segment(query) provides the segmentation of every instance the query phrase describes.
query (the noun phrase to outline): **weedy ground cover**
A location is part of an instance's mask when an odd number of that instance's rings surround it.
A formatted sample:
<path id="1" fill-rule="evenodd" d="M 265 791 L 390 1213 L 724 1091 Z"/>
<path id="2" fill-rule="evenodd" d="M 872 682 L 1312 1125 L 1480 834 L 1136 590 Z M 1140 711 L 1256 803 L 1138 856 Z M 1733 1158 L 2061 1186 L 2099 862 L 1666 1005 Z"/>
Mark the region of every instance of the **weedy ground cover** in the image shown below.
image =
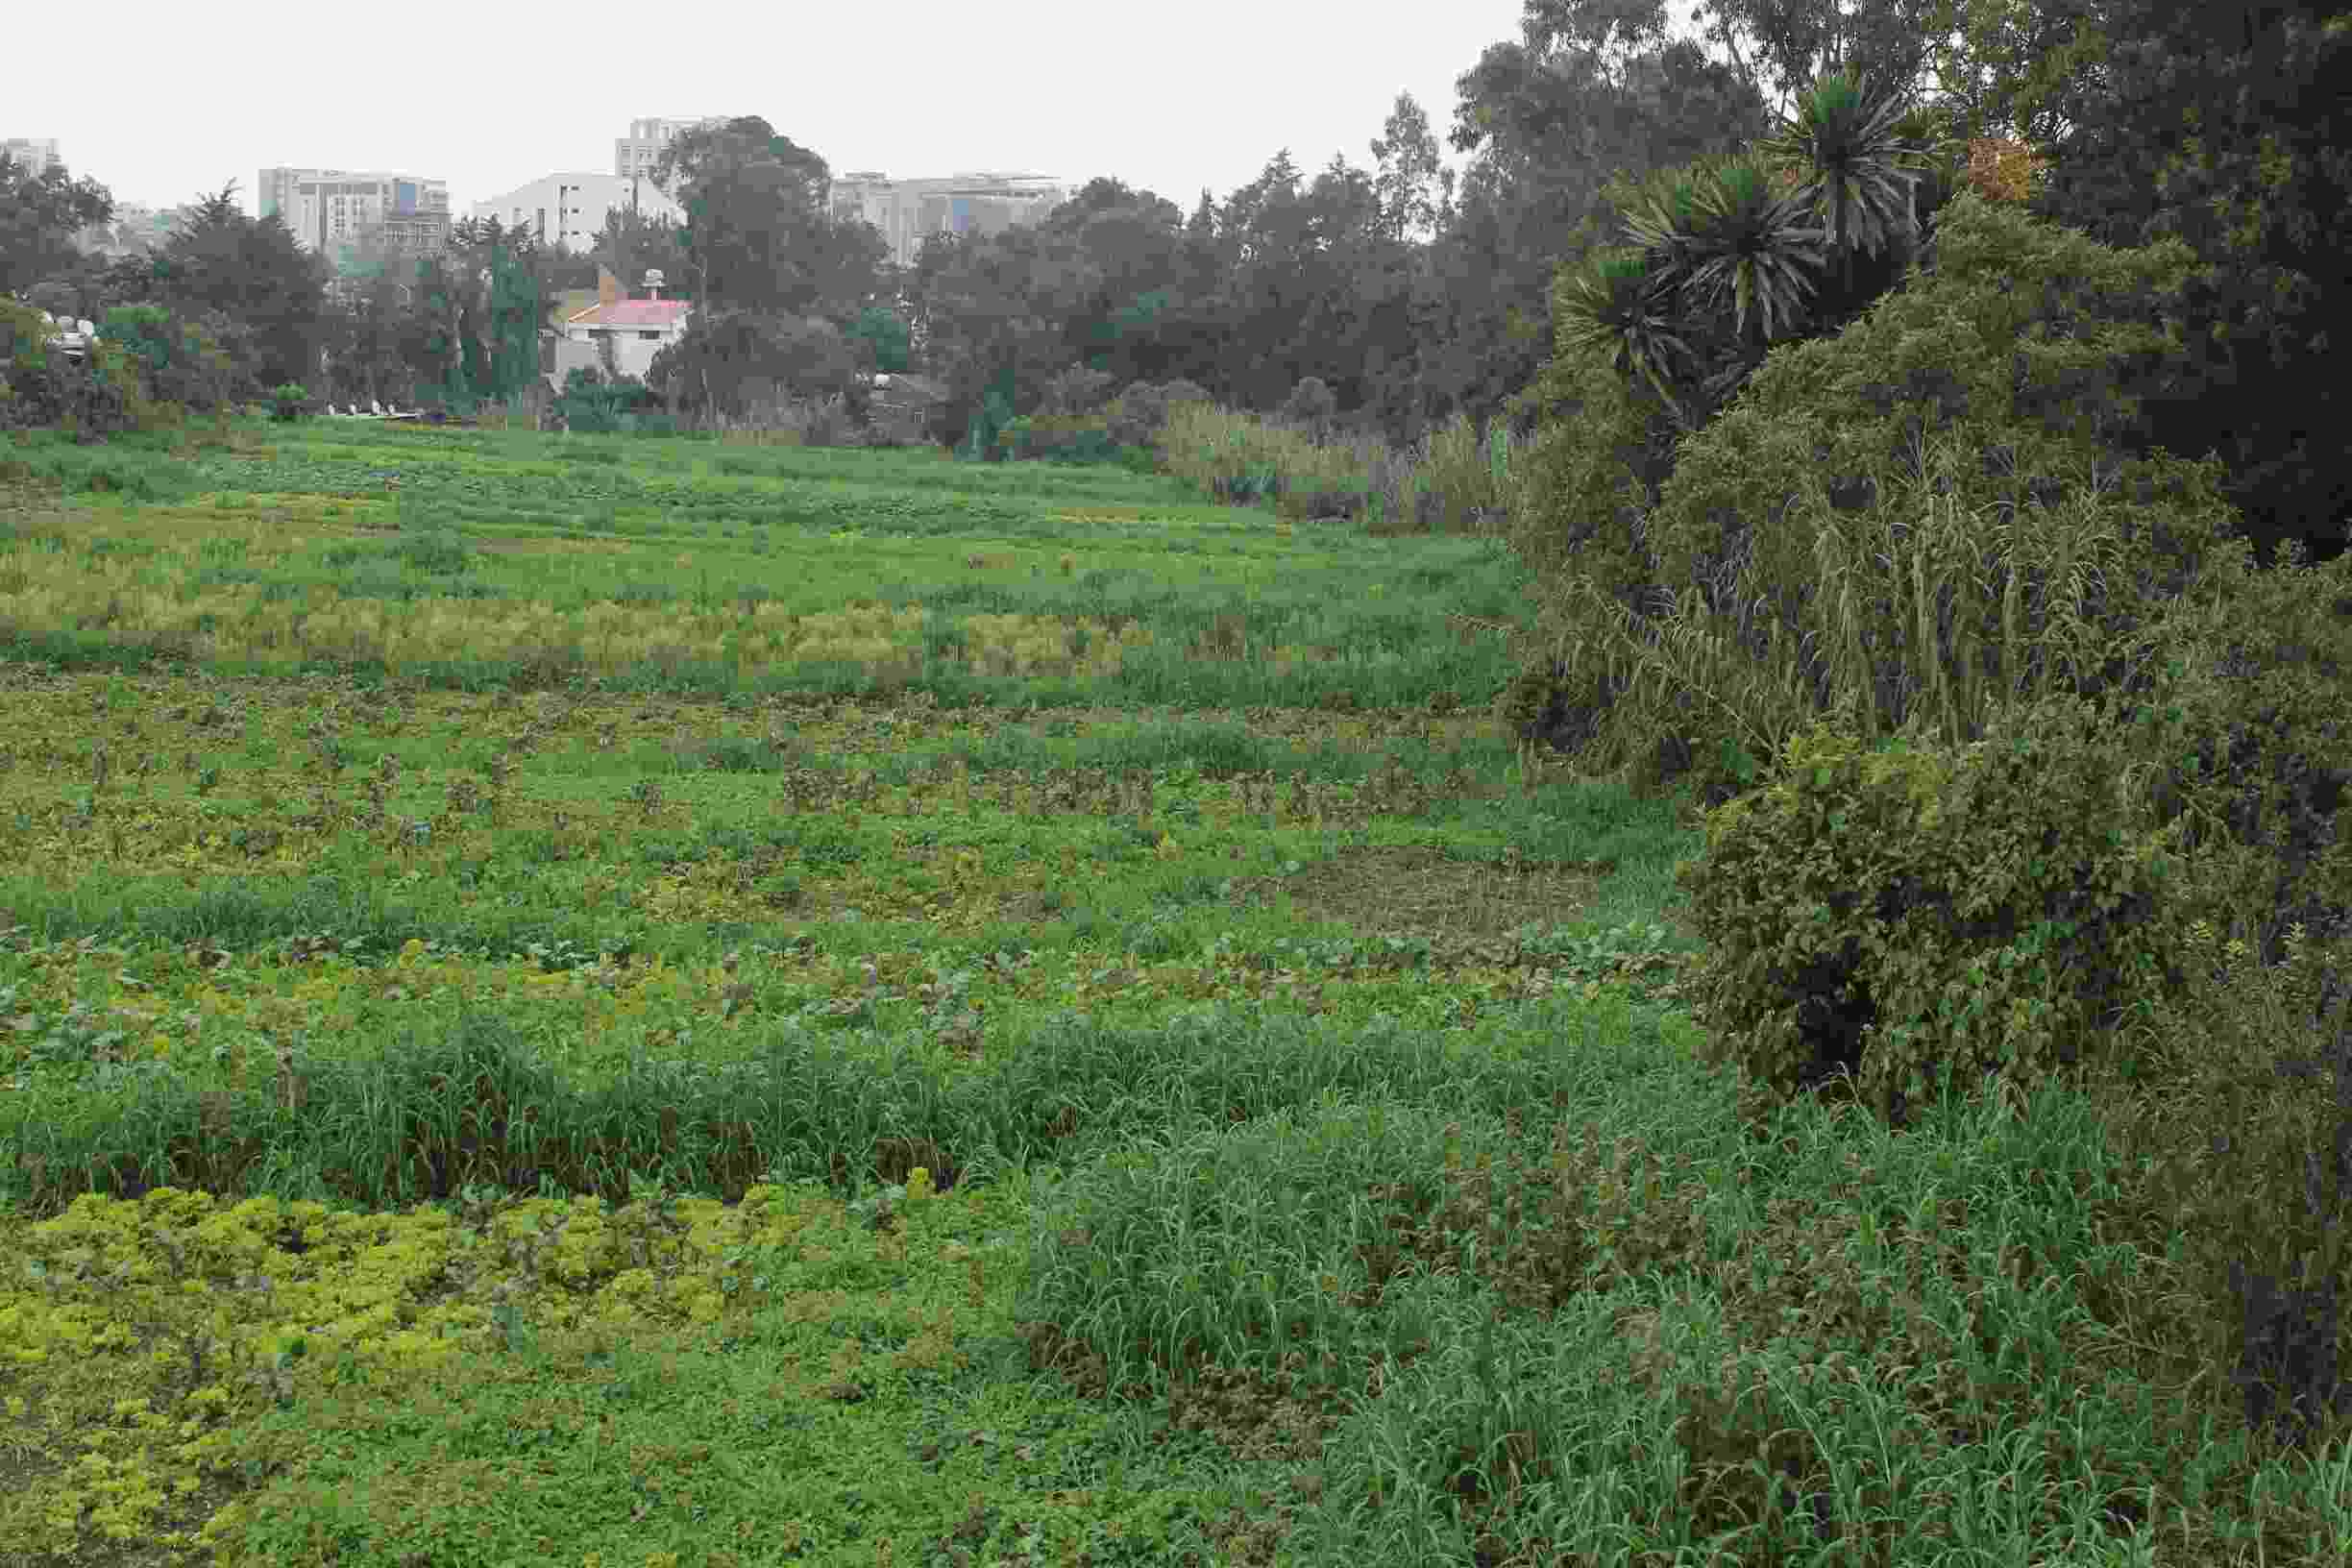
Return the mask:
<path id="1" fill-rule="evenodd" d="M 478 432 L 258 427 L 227 447 L 171 460 L 27 448 L 66 489 L 19 486 L 0 524 L 0 1551 L 30 1564 L 1317 1562 L 2293 1564 L 2340 1560 L 2352 1531 L 2344 1462 L 2255 1449 L 2167 1315 L 2162 1243 L 2127 1240 L 2096 1111 L 2067 1092 L 1952 1105 L 1898 1139 L 1847 1105 L 1802 1104 L 1759 1139 L 1734 1121 L 1734 1087 L 1697 1068 L 1672 868 L 1700 844 L 1673 807 L 1535 769 L 1488 720 L 1522 582 L 1490 543 L 1281 523 L 1136 474 L 953 466 L 925 456 Z"/>

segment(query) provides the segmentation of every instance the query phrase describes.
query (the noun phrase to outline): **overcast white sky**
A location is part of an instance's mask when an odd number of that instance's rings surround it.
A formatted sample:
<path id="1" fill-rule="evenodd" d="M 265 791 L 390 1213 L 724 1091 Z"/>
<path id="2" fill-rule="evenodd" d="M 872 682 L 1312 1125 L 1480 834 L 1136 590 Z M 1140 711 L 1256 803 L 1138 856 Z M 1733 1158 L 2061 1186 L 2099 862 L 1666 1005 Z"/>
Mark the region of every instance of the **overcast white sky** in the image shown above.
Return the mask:
<path id="1" fill-rule="evenodd" d="M 548 174 L 612 170 L 614 142 L 636 117 L 758 113 L 841 172 L 873 169 L 902 179 L 987 169 L 1057 175 L 1075 187 L 1099 175 L 1158 192 L 1188 215 L 1205 186 L 1220 202 L 1285 147 L 1309 182 L 1337 152 L 1363 170 L 1400 89 L 1415 95 L 1451 168 L 1467 161 L 1444 143 L 1455 114 L 1455 82 L 1491 43 L 1519 37 L 1520 0 L 1454 0 L 1433 7 L 1367 0 L 1189 0 L 1170 8 L 1105 6 L 1098 0 L 1033 0 L 1013 9 L 951 0 L 793 0 L 766 7 L 659 7 L 589 0 L 554 7 L 408 0 L 394 11 L 256 0 L 227 11 L 139 3 L 136 48 L 103 49 L 103 91 L 86 70 L 43 68 L 8 71 L 0 136 L 54 137 L 71 176 L 96 179 L 119 201 L 170 208 L 235 184 L 245 211 L 255 212 L 257 171 L 267 164 L 381 170 L 447 181 L 453 214 Z M 1695 36 L 1690 0 L 1668 0 L 1674 36 Z"/>

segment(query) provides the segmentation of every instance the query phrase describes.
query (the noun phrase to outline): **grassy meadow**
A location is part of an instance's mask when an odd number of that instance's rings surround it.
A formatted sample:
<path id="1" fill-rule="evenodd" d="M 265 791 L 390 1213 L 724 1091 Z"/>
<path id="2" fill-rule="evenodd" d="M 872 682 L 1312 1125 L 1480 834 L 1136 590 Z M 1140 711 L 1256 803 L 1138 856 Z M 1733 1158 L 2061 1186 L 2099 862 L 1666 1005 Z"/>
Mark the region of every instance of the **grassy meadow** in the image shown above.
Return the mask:
<path id="1" fill-rule="evenodd" d="M 2164 1237 L 2132 1210 L 2094 1103 L 2062 1090 L 1949 1104 L 1900 1138 L 1832 1099 L 1746 1128 L 1678 980 L 1699 950 L 1673 875 L 1703 845 L 1687 814 L 1522 753 L 1489 714 L 1530 609 L 1522 569 L 1477 521 L 1507 501 L 1507 457 L 1457 432 L 1406 459 L 1322 448 L 1202 412 L 1172 426 L 1162 471 L 956 463 L 936 453 L 313 421 L 77 447 L 37 434 L 0 449 L 0 1564 L 690 1568 L 894 1564 L 2064 1565 L 2320 1564 L 2352 1554 L 2352 1458 L 2274 1452 L 2193 1355 Z M 1282 503 L 1226 504 L 1220 480 L 1263 462 L 1298 466 Z M 1349 521 L 1313 521 L 1290 498 L 1352 479 L 1371 502 Z"/>

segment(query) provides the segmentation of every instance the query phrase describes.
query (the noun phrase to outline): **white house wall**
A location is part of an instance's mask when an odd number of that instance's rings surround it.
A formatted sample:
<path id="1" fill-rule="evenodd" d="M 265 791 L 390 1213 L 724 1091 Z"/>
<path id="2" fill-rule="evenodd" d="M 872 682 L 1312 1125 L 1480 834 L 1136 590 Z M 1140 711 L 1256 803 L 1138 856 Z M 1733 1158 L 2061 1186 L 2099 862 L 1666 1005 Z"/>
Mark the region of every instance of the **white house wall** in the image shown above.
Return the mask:
<path id="1" fill-rule="evenodd" d="M 553 384 L 560 389 L 574 368 L 601 368 L 602 360 L 598 340 L 585 330 L 573 329 L 553 342 Z M 614 347 L 615 369 L 621 374 L 643 379 L 659 350 L 666 345 L 667 338 L 646 339 L 631 331 L 617 338 Z"/>
<path id="2" fill-rule="evenodd" d="M 649 218 L 678 220 L 682 210 L 649 182 L 600 172 L 552 174 L 486 201 L 473 203 L 471 215 L 478 220 L 496 216 L 504 229 L 525 229 L 576 255 L 587 253 L 611 212 L 636 205 Z"/>

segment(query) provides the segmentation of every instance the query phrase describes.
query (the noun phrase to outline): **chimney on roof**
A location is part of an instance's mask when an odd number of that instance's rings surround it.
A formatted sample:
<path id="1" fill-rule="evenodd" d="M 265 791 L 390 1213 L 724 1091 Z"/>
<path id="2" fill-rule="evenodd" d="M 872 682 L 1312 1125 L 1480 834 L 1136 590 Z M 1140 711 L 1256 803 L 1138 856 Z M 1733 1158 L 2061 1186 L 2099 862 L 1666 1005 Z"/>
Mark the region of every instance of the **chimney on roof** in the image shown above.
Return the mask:
<path id="1" fill-rule="evenodd" d="M 598 282 L 598 301 L 600 307 L 615 304 L 620 300 L 620 284 L 608 269 L 600 264 Z"/>

